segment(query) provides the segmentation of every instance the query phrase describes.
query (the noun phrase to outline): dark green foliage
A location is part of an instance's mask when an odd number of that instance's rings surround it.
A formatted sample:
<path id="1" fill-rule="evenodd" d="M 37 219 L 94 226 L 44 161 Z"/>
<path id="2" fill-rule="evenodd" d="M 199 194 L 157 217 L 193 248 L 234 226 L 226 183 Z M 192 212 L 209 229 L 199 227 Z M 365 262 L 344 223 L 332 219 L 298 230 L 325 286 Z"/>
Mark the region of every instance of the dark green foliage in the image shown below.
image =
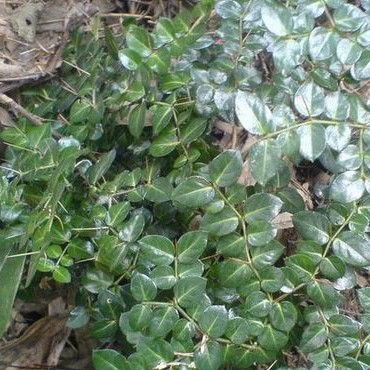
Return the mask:
<path id="1" fill-rule="evenodd" d="M 67 50 L 60 81 L 22 92 L 29 111 L 47 118 L 47 123 L 37 128 L 21 117 L 16 127 L 3 129 L 1 136 L 8 145 L 5 162 L 0 166 L 0 271 L 1 285 L 0 332 L 4 333 L 18 288 L 25 289 L 46 273 L 60 283 L 80 283 L 79 305 L 72 310 L 68 324 L 73 329 L 92 323 L 92 335 L 103 343 L 114 342 L 114 349 L 98 349 L 92 355 L 96 370 L 154 369 L 287 369 L 286 353 L 302 351 L 307 357 L 311 369 L 370 369 L 370 288 L 357 286 L 357 275 L 370 268 L 369 212 L 370 208 L 370 101 L 361 91 L 370 77 L 370 3 L 341 1 L 207 0 L 171 19 L 160 19 L 151 33 L 136 24 L 124 24 L 125 37 L 117 41 L 107 28 L 104 42 L 75 34 Z M 244 153 L 232 149 L 221 152 L 212 145 L 211 128 L 215 117 L 244 128 L 253 140 Z M 330 182 L 313 188 L 316 198 L 308 200 L 296 189 L 295 166 L 305 162 L 324 169 L 332 176 Z M 288 213 L 299 239 L 294 245 L 286 245 L 278 220 Z M 238 182 L 246 166 L 257 183 L 247 188 Z M 344 306 L 349 289 L 356 291 L 356 313 Z M 218 16 L 214 32 L 206 32 L 209 19 Z"/>

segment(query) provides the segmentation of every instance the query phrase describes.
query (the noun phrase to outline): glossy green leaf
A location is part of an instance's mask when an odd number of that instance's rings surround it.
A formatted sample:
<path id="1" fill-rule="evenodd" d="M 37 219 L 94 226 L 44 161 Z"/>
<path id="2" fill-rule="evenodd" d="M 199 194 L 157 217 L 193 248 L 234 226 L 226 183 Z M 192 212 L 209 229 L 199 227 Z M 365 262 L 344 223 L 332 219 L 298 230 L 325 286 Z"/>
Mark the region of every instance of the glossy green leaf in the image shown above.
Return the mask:
<path id="1" fill-rule="evenodd" d="M 309 40 L 309 51 L 311 58 L 315 61 L 319 61 L 327 59 L 331 57 L 335 53 L 338 40 L 338 34 L 324 27 L 317 27 L 310 33 Z"/>
<path id="2" fill-rule="evenodd" d="M 245 342 L 249 336 L 249 329 L 247 320 L 241 317 L 233 317 L 228 320 L 228 322 L 225 334 L 233 343 L 237 344 L 241 344 L 245 343 Z"/>
<path id="3" fill-rule="evenodd" d="M 162 76 L 161 83 L 162 88 L 166 91 L 169 91 L 174 90 L 181 87 L 187 83 L 188 78 L 182 75 L 178 74 L 172 74 L 166 74 Z"/>
<path id="4" fill-rule="evenodd" d="M 110 271 L 113 271 L 120 263 L 124 259 L 128 252 L 128 246 L 126 242 L 121 243 L 117 237 L 110 235 L 104 235 L 98 240 L 99 250 L 96 256 L 96 262 L 100 263 L 109 268 Z M 91 244 L 90 248 L 92 248 L 92 253 L 85 257 L 81 257 L 81 250 L 76 250 L 79 254 L 78 258 L 90 258 L 94 251 L 94 250 Z"/>
<path id="5" fill-rule="evenodd" d="M 0 312 L 0 336 L 4 335 L 8 325 L 11 318 L 11 314 L 13 305 L 23 273 L 23 269 L 25 261 L 26 256 L 18 256 L 20 257 L 7 258 L 3 264 L 2 268 L 0 270 L 0 279 L 2 283 L 0 286 L 0 295 L 2 298 L 2 302 Z"/>
<path id="6" fill-rule="evenodd" d="M 249 155 L 249 162 L 252 174 L 256 181 L 260 183 L 261 185 L 265 185 L 269 179 L 273 177 L 277 172 L 279 168 L 280 162 L 280 157 L 281 153 L 279 147 L 275 141 L 271 139 L 269 139 L 254 145 L 251 149 Z"/>
<path id="7" fill-rule="evenodd" d="M 360 153 L 359 148 L 355 145 L 348 145 L 347 147 L 340 152 L 337 158 L 339 164 L 344 168 L 348 170 L 355 170 L 359 168 L 361 166 L 362 162 L 362 156 Z"/>
<path id="8" fill-rule="evenodd" d="M 175 38 L 175 29 L 173 23 L 170 19 L 166 18 L 162 18 L 157 22 L 156 23 L 154 32 L 155 42 L 160 46 L 166 43 L 168 43 L 174 40 Z"/>
<path id="9" fill-rule="evenodd" d="M 202 219 L 200 227 L 211 234 L 216 236 L 220 236 L 229 234 L 234 231 L 235 231 L 239 223 L 238 217 L 235 213 L 234 210 L 229 207 L 225 206 L 222 211 L 215 214 L 206 213 Z"/>
<path id="10" fill-rule="evenodd" d="M 313 281 L 307 285 L 307 293 L 310 298 L 318 305 L 322 308 L 330 308 L 336 300 L 336 292 L 332 285 L 330 285 L 327 283 L 317 281 Z"/>
<path id="11" fill-rule="evenodd" d="M 286 36 L 292 33 L 294 24 L 292 15 L 289 8 L 287 8 L 280 6 L 276 3 L 271 3 L 268 5 L 263 5 L 261 13 L 262 19 L 265 25 L 269 31 L 278 36 Z"/>
<path id="12" fill-rule="evenodd" d="M 95 268 L 90 268 L 86 273 L 83 279 L 82 280 L 83 285 L 89 292 L 94 293 L 98 293 L 102 290 L 108 288 L 113 282 L 113 276 L 101 270 L 93 269 Z"/>
<path id="13" fill-rule="evenodd" d="M 356 232 L 361 233 L 365 232 L 369 223 L 369 221 L 368 217 L 362 214 L 358 214 L 351 217 L 349 224 L 349 229 Z"/>
<path id="14" fill-rule="evenodd" d="M 243 347 L 235 345 L 230 345 L 225 348 L 224 353 L 224 357 L 226 361 L 229 365 L 239 369 L 249 369 L 253 365 L 256 360 L 255 352 L 248 349 L 244 349 Z"/>
<path id="15" fill-rule="evenodd" d="M 51 136 L 51 125 L 47 123 L 42 124 L 44 125 L 30 127 L 27 131 L 27 135 L 28 143 L 29 147 L 34 148 L 39 148 L 41 143 L 43 139 L 48 138 Z M 78 115 L 82 116 L 87 112 L 79 112 Z M 71 116 L 73 110 L 74 104 L 71 109 Z M 78 100 L 74 103 L 78 102 Z"/>
<path id="16" fill-rule="evenodd" d="M 215 370 L 220 369 L 223 363 L 223 359 L 221 347 L 218 343 L 213 341 L 209 341 L 204 347 L 197 351 L 194 355 L 194 361 L 197 369 L 202 370 Z"/>
<path id="17" fill-rule="evenodd" d="M 270 266 L 276 263 L 283 253 L 285 249 L 283 245 L 276 240 L 273 240 L 265 245 L 259 247 L 255 247 L 251 249 L 252 255 L 252 261 L 254 266 L 258 269 L 266 266 Z"/>
<path id="18" fill-rule="evenodd" d="M 281 269 L 278 268 L 273 266 L 269 266 L 258 272 L 261 280 L 261 286 L 262 290 L 269 293 L 273 293 L 279 291 L 280 289 L 284 284 L 284 275 Z"/>
<path id="19" fill-rule="evenodd" d="M 213 159 L 209 166 L 209 173 L 211 180 L 219 186 L 229 186 L 235 184 L 241 174 L 243 166 L 243 163 L 240 152 L 233 150 L 226 150 Z"/>
<path id="20" fill-rule="evenodd" d="M 26 134 L 20 130 L 15 128 L 7 128 L 6 130 L 2 130 L 0 134 L 1 137 L 4 142 L 7 143 L 16 145 L 20 147 L 24 147 L 27 145 L 28 141 Z"/>
<path id="21" fill-rule="evenodd" d="M 293 215 L 293 223 L 299 233 L 306 239 L 315 241 L 321 245 L 327 243 L 329 239 L 329 235 L 330 223 L 327 217 L 317 212 L 307 211 L 302 211 Z"/>
<path id="22" fill-rule="evenodd" d="M 360 57 L 352 67 L 351 69 L 351 73 L 352 77 L 356 80 L 365 80 L 369 78 L 370 76 L 370 64 L 369 60 L 370 52 L 369 50 L 364 50 L 366 51 L 363 51 Z"/>
<path id="23" fill-rule="evenodd" d="M 145 88 L 142 82 L 138 80 L 134 81 L 133 81 L 131 85 L 125 90 L 125 98 L 127 101 L 134 102 L 141 100 L 145 95 Z"/>
<path id="24" fill-rule="evenodd" d="M 302 339 L 300 345 L 300 349 L 304 352 L 311 352 L 321 347 L 326 341 L 328 337 L 327 328 L 323 325 L 318 323 L 314 323 L 309 325 L 305 330 L 302 335 Z"/>
<path id="25" fill-rule="evenodd" d="M 152 39 L 149 33 L 143 28 L 133 25 L 131 25 L 127 33 L 126 38 L 126 42 L 129 49 L 134 51 L 142 57 L 147 57 L 151 54 L 152 50 L 151 51 L 152 45 Z"/>
<path id="26" fill-rule="evenodd" d="M 202 262 L 198 260 L 194 262 L 189 264 L 178 264 L 178 277 L 180 278 L 194 276 L 198 276 L 196 277 L 202 276 L 202 275 L 204 271 L 204 266 Z"/>
<path id="27" fill-rule="evenodd" d="M 363 328 L 368 334 L 370 331 L 370 315 L 367 313 L 360 315 L 360 321 L 363 326 Z"/>
<path id="28" fill-rule="evenodd" d="M 360 343 L 358 339 L 346 337 L 335 337 L 331 342 L 331 347 L 333 351 L 333 352 L 336 356 L 341 357 L 346 356 L 346 355 L 359 349 Z"/>
<path id="29" fill-rule="evenodd" d="M 88 313 L 85 307 L 80 306 L 77 306 L 70 312 L 69 317 L 66 325 L 68 328 L 75 329 L 80 328 L 84 326 L 88 323 L 90 318 Z"/>
<path id="30" fill-rule="evenodd" d="M 252 272 L 246 264 L 242 262 L 231 260 L 225 260 L 219 264 L 218 269 L 218 279 L 221 286 L 229 288 L 235 288 L 247 282 L 251 276 Z"/>
<path id="31" fill-rule="evenodd" d="M 157 235 L 149 235 L 140 239 L 138 242 L 141 247 L 141 251 L 146 258 L 150 261 L 156 265 L 167 265 L 171 264 L 174 259 L 174 246 L 172 242 L 167 238 L 163 236 Z"/>
<path id="32" fill-rule="evenodd" d="M 40 257 L 37 263 L 37 271 L 46 272 L 52 272 L 55 268 L 55 264 L 53 260 L 44 257 Z"/>
<path id="33" fill-rule="evenodd" d="M 153 315 L 148 323 L 149 325 L 149 332 L 151 336 L 156 337 L 165 337 L 172 329 L 175 323 L 179 319 L 179 315 L 176 309 L 170 306 L 166 307 L 159 307 L 153 311 Z"/>
<path id="34" fill-rule="evenodd" d="M 279 40 L 274 46 L 274 51 L 273 56 L 276 69 L 284 74 L 291 73 L 295 67 L 299 65 L 302 60 L 301 48 L 299 44 L 296 40 L 286 39 L 288 40 Z"/>
<path id="35" fill-rule="evenodd" d="M 245 247 L 246 249 L 244 238 L 240 235 L 236 233 L 233 233 L 222 237 L 218 239 L 218 242 L 216 246 L 217 250 L 217 252 L 224 256 L 231 257 L 242 257 L 245 253 Z"/>
<path id="36" fill-rule="evenodd" d="M 274 304 L 269 314 L 270 321 L 272 326 L 277 329 L 286 332 L 291 330 L 295 325 L 297 321 L 298 317 L 297 309 L 295 307 L 293 303 L 286 301 L 282 301 L 284 302 Z"/>
<path id="37" fill-rule="evenodd" d="M 357 60 L 361 57 L 362 51 L 363 50 L 359 44 L 350 40 L 351 39 L 341 39 L 337 46 L 336 50 L 336 54 L 341 63 L 347 65 L 351 65 L 357 62 Z"/>
<path id="38" fill-rule="evenodd" d="M 106 317 L 117 321 L 122 311 L 123 305 L 122 299 L 116 293 L 113 289 L 105 289 L 99 293 L 98 300 L 98 307 L 101 313 Z"/>
<path id="39" fill-rule="evenodd" d="M 0 206 L 0 220 L 3 222 L 9 223 L 17 220 L 22 213 L 23 209 L 24 211 L 24 206 L 20 204 L 16 204 L 8 205 L 4 204 Z"/>
<path id="40" fill-rule="evenodd" d="M 161 177 L 156 179 L 152 182 L 146 186 L 146 193 L 145 198 L 150 201 L 156 203 L 160 203 L 165 202 L 171 200 L 172 193 L 173 189 L 173 187 L 169 179 L 167 178 Z"/>
<path id="41" fill-rule="evenodd" d="M 145 364 L 145 369 L 151 369 L 155 368 L 158 364 L 165 363 L 172 361 L 173 357 L 174 357 L 173 350 L 170 344 L 164 340 L 160 338 L 151 339 L 145 340 L 139 342 L 138 350 L 138 354 Z"/>
<path id="42" fill-rule="evenodd" d="M 211 214 L 215 214 L 219 212 L 224 208 L 225 204 L 226 203 L 222 200 L 214 200 L 206 206 L 206 212 L 210 213 Z"/>
<path id="43" fill-rule="evenodd" d="M 129 202 L 121 202 L 111 206 L 108 212 L 106 219 L 107 224 L 110 226 L 115 227 L 122 223 L 129 213 L 131 208 L 131 206 Z"/>
<path id="44" fill-rule="evenodd" d="M 180 263 L 190 263 L 194 262 L 201 256 L 207 245 L 207 241 L 208 237 L 207 233 L 203 231 L 190 231 L 190 232 L 183 234 L 178 241 L 176 245 L 177 258 Z"/>
<path id="45" fill-rule="evenodd" d="M 244 128 L 252 134 L 261 135 L 269 132 L 273 132 L 272 116 L 271 112 L 264 102 L 254 95 L 245 92 L 239 91 L 236 96 L 235 101 L 235 108 L 236 114 L 240 122 Z"/>
<path id="46" fill-rule="evenodd" d="M 158 266 L 151 271 L 150 276 L 150 277 L 158 288 L 163 290 L 170 289 L 173 287 L 176 282 L 176 280 L 173 268 L 169 266 L 163 265 L 162 266 Z"/>
<path id="47" fill-rule="evenodd" d="M 105 26 L 104 29 L 104 35 L 107 47 L 109 53 L 113 58 L 117 60 L 118 58 L 119 46 L 117 41 L 114 35 L 108 26 Z"/>
<path id="48" fill-rule="evenodd" d="M 338 279 L 344 276 L 346 269 L 346 267 L 343 261 L 339 257 L 335 256 L 330 256 L 328 257 L 323 259 L 320 263 L 320 270 L 323 275 L 329 279 L 334 280 Z"/>
<path id="49" fill-rule="evenodd" d="M 356 335 L 357 331 L 358 333 L 359 324 L 356 320 L 348 316 L 341 314 L 337 314 L 332 316 L 331 316 L 328 322 L 329 322 L 329 327 L 331 332 L 337 336 L 351 336 Z"/>
<path id="50" fill-rule="evenodd" d="M 212 102 L 214 93 L 214 89 L 212 85 L 208 84 L 202 84 L 197 88 L 196 93 L 196 101 L 198 105 L 204 105 L 209 104 Z"/>
<path id="51" fill-rule="evenodd" d="M 132 242 L 137 240 L 140 236 L 143 231 L 145 224 L 145 220 L 142 214 L 135 214 L 130 217 L 129 220 L 124 222 L 119 229 L 119 238 L 124 241 L 128 242 Z"/>
<path id="52" fill-rule="evenodd" d="M 92 358 L 93 364 L 95 369 L 100 370 L 130 370 L 130 366 L 125 357 L 116 351 L 112 349 L 104 349 L 100 350 L 94 350 L 92 354 Z"/>
<path id="53" fill-rule="evenodd" d="M 271 303 L 268 299 L 265 293 L 264 293 L 260 291 L 258 291 L 251 293 L 247 298 L 245 304 L 245 310 L 250 314 L 253 316 L 258 317 L 263 317 L 267 316 L 270 312 L 272 308 L 272 304 Z"/>
<path id="54" fill-rule="evenodd" d="M 142 330 L 150 324 L 153 313 L 151 309 L 148 305 L 147 305 L 138 304 L 133 306 L 130 310 L 128 314 L 128 318 L 130 326 L 133 330 L 139 331 Z"/>
<path id="55" fill-rule="evenodd" d="M 216 305 L 208 306 L 200 316 L 198 321 L 201 329 L 203 331 L 208 335 L 213 338 L 217 338 L 222 336 L 226 330 L 228 321 L 228 314 L 225 306 Z"/>
<path id="56" fill-rule="evenodd" d="M 305 209 L 305 206 L 304 201 L 300 194 L 299 194 L 297 190 L 291 187 L 287 187 L 279 191 L 277 195 L 282 200 L 283 204 L 281 210 L 283 212 L 296 213 Z"/>
<path id="57" fill-rule="evenodd" d="M 236 184 L 231 186 L 226 189 L 226 195 L 229 202 L 234 205 L 238 204 L 243 202 L 246 197 L 246 187 L 243 185 L 239 183 Z"/>
<path id="58" fill-rule="evenodd" d="M 340 151 L 346 147 L 349 143 L 351 136 L 351 129 L 345 124 L 339 124 L 341 125 L 334 126 L 330 126 L 325 129 L 325 135 L 326 143 L 333 149 L 337 151 Z"/>
<path id="59" fill-rule="evenodd" d="M 301 253 L 297 253 L 287 258 L 286 263 L 286 265 L 293 269 L 300 279 L 306 282 L 307 281 L 311 278 L 313 274 L 316 269 L 316 264 L 312 257 Z"/>
<path id="60" fill-rule="evenodd" d="M 157 108 L 154 113 L 153 116 L 153 122 L 152 120 L 153 128 L 153 132 L 156 136 L 157 135 L 168 125 L 172 118 L 173 114 L 173 108 L 170 106 L 157 106 Z"/>
<path id="61" fill-rule="evenodd" d="M 280 147 L 281 152 L 294 161 L 299 160 L 300 158 L 299 152 L 300 146 L 300 140 L 296 130 L 289 130 L 291 131 L 281 133 L 277 138 L 276 143 L 281 146 Z"/>
<path id="62" fill-rule="evenodd" d="M 323 89 L 311 81 L 309 81 L 301 86 L 297 91 L 294 98 L 294 103 L 295 107 L 300 114 L 306 117 L 315 117 L 320 115 L 324 111 L 325 107 L 325 98 Z"/>
<path id="63" fill-rule="evenodd" d="M 169 129 L 165 130 L 162 131 L 160 135 L 155 138 L 152 142 L 149 150 L 150 154 L 154 157 L 162 157 L 167 155 L 173 151 L 179 143 L 178 138 L 173 130 L 170 126 Z"/>
<path id="64" fill-rule="evenodd" d="M 337 203 L 333 203 L 329 205 L 327 214 L 330 221 L 335 225 L 342 225 L 345 221 L 347 217 L 348 216 L 346 207 L 344 205 Z"/>
<path id="65" fill-rule="evenodd" d="M 152 300 L 156 297 L 157 293 L 157 288 L 152 279 L 145 275 L 137 272 L 132 276 L 130 286 L 133 297 L 138 301 L 148 301 Z"/>
<path id="66" fill-rule="evenodd" d="M 210 202 L 214 198 L 215 192 L 213 188 L 209 182 L 203 178 L 198 176 L 192 176 L 180 183 L 180 185 L 172 192 L 172 199 L 187 207 L 200 207 Z"/>
<path id="67" fill-rule="evenodd" d="M 338 366 L 340 369 L 357 370 L 361 370 L 367 367 L 368 367 L 368 360 L 366 364 L 365 362 L 360 361 L 360 358 L 367 357 L 365 356 L 361 356 L 357 359 L 352 358 L 348 356 L 344 356 L 342 357 L 337 357 L 338 360 L 336 362 Z"/>
<path id="68" fill-rule="evenodd" d="M 274 108 L 273 113 L 273 119 L 277 127 L 281 128 L 288 127 L 293 125 L 295 121 L 295 116 L 292 110 L 288 105 L 283 104 L 279 104 Z"/>
<path id="69" fill-rule="evenodd" d="M 74 103 L 71 108 L 70 114 L 71 118 L 71 122 L 75 123 L 78 122 L 84 122 L 92 109 L 92 106 L 90 102 L 84 99 L 79 99 L 74 102 Z"/>
<path id="70" fill-rule="evenodd" d="M 242 14 L 243 10 L 242 6 L 236 1 L 234 0 L 222 0 L 217 2 L 215 9 L 217 13 L 221 18 L 226 19 L 239 19 Z"/>
<path id="71" fill-rule="evenodd" d="M 61 246 L 60 245 L 56 245 L 52 244 L 48 246 L 45 252 L 46 252 L 46 255 L 51 258 L 59 258 L 62 254 L 63 250 Z"/>
<path id="72" fill-rule="evenodd" d="M 335 23 L 336 28 L 341 31 L 348 32 L 353 32 L 359 29 L 365 22 L 365 14 L 359 8 L 354 5 L 350 4 L 344 4 L 339 7 L 334 11 L 333 15 L 333 19 Z"/>
<path id="73" fill-rule="evenodd" d="M 337 176 L 333 181 L 330 188 L 330 194 L 332 199 L 339 202 L 343 203 L 347 203 L 355 201 L 360 199 L 365 191 L 365 187 L 364 182 L 361 178 L 360 174 L 355 171 L 347 171 Z"/>
<path id="74" fill-rule="evenodd" d="M 260 345 L 264 348 L 268 350 L 278 350 L 284 347 L 288 341 L 288 336 L 284 333 L 278 330 L 274 329 L 271 325 L 266 325 L 261 334 L 258 337 L 258 341 Z"/>
<path id="75" fill-rule="evenodd" d="M 128 118 L 128 127 L 131 134 L 133 136 L 136 138 L 140 137 L 143 131 L 145 123 L 146 107 L 146 103 L 143 101 L 132 109 Z"/>
<path id="76" fill-rule="evenodd" d="M 99 179 L 101 179 L 111 166 L 116 156 L 116 149 L 115 151 L 114 149 L 109 152 L 102 155 L 96 163 L 90 167 L 88 169 L 86 173 L 87 178 L 90 184 L 94 185 Z"/>
<path id="77" fill-rule="evenodd" d="M 263 193 L 257 193 L 248 198 L 245 202 L 245 211 L 244 216 L 245 220 L 249 223 L 256 221 L 269 221 L 276 217 L 279 213 L 282 207 L 282 201 L 277 197 L 271 194 Z"/>
<path id="78" fill-rule="evenodd" d="M 248 234 L 248 241 L 251 245 L 256 246 L 261 246 L 265 245 L 273 239 L 274 239 L 277 233 L 277 229 L 272 223 L 263 221 L 255 221 L 249 225 L 247 230 Z"/>
<path id="79" fill-rule="evenodd" d="M 329 118 L 336 120 L 346 120 L 349 116 L 350 106 L 347 97 L 342 93 L 338 92 L 334 92 L 326 95 L 325 100 L 325 107 L 324 114 Z"/>
<path id="80" fill-rule="evenodd" d="M 174 292 L 176 300 L 181 306 L 186 307 L 190 307 L 196 305 L 203 294 L 205 290 L 207 282 L 205 278 L 194 276 L 182 277 L 184 278 L 179 279 L 174 288 Z"/>
<path id="81" fill-rule="evenodd" d="M 362 288 L 357 291 L 359 302 L 361 306 L 366 312 L 370 312 L 370 287 L 365 287 L 367 288 Z"/>
<path id="82" fill-rule="evenodd" d="M 174 325 L 172 332 L 174 337 L 179 340 L 183 340 L 190 339 L 196 334 L 196 327 L 194 323 L 182 318 L 177 321 Z"/>
<path id="83" fill-rule="evenodd" d="M 106 319 L 102 319 L 91 324 L 91 336 L 96 339 L 104 341 L 112 340 L 114 337 L 117 331 L 117 324 L 115 320 Z"/>
<path id="84" fill-rule="evenodd" d="M 196 140 L 202 135 L 206 128 L 208 124 L 208 120 L 207 120 L 203 118 L 194 118 L 185 126 L 181 128 L 181 139 L 184 145 L 190 144 Z"/>
<path id="85" fill-rule="evenodd" d="M 123 49 L 125 50 L 120 50 L 118 53 L 118 57 L 122 65 L 127 69 L 131 71 L 136 71 L 139 67 L 142 61 L 140 56 L 136 51 L 127 49 Z"/>
<path id="86" fill-rule="evenodd" d="M 352 231 L 344 231 L 338 235 L 338 236 L 333 242 L 332 248 L 335 255 L 341 258 L 341 260 L 350 265 L 359 267 L 370 266 L 370 241 L 368 237 L 364 234 L 358 234 Z"/>
<path id="87" fill-rule="evenodd" d="M 60 265 L 56 267 L 52 274 L 53 279 L 58 282 L 61 283 L 70 283 L 71 281 L 71 275 L 69 271 L 66 267 Z"/>
<path id="88" fill-rule="evenodd" d="M 300 153 L 304 158 L 309 160 L 312 162 L 316 159 L 322 154 L 324 150 L 326 145 L 325 134 L 325 130 L 323 126 L 315 124 L 306 125 L 301 127 L 297 130 L 300 140 Z"/>
<path id="89" fill-rule="evenodd" d="M 162 49 L 155 50 L 150 56 L 147 61 L 147 65 L 155 72 L 160 75 L 167 73 L 170 67 L 171 61 L 171 55 L 169 51 L 167 49 L 161 48 Z"/>

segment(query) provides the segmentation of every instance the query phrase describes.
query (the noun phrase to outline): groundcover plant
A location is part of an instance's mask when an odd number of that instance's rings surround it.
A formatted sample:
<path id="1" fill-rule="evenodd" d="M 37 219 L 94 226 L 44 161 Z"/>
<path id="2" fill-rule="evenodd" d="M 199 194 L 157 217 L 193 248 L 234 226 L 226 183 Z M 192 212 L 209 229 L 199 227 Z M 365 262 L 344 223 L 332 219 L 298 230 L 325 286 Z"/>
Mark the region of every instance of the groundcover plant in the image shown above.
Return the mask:
<path id="1" fill-rule="evenodd" d="M 194 369 L 205 370 L 228 369 L 370 369 L 370 240 L 368 236 L 370 212 L 370 119 L 368 86 L 370 73 L 370 1 L 314 0 L 222 0 L 200 2 L 192 11 L 184 10 L 173 19 L 160 18 L 151 31 L 136 22 L 124 21 L 121 35 L 114 35 L 106 27 L 104 40 L 96 34 L 75 33 L 69 44 L 59 78 L 41 86 L 29 88 L 21 93 L 29 111 L 45 119 L 39 127 L 20 117 L 15 127 L 5 128 L 0 135 L 8 147 L 1 167 L 0 204 L 1 235 L 0 260 L 1 334 L 5 330 L 15 296 L 49 274 L 55 281 L 77 287 L 76 304 L 67 323 L 72 329 L 91 324 L 91 334 L 102 342 L 92 355 L 95 369 Z M 243 130 L 246 140 L 223 150 L 214 145 L 213 127 L 221 124 L 235 134 Z"/>

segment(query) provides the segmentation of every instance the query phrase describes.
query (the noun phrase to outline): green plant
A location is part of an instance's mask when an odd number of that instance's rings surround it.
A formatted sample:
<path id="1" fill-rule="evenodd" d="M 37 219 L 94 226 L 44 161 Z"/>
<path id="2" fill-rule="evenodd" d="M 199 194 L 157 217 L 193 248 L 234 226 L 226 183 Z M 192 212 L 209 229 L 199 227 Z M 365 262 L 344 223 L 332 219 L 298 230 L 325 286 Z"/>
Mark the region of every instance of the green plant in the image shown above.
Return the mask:
<path id="1" fill-rule="evenodd" d="M 49 120 L 38 128 L 21 119 L 17 127 L 4 129 L 1 136 L 8 145 L 6 160 L 1 166 L 0 218 L 2 222 L 0 258 L 0 296 L 5 298 L 0 323 L 3 333 L 19 282 L 24 289 L 43 272 L 50 273 L 57 282 L 81 284 L 68 324 L 75 329 L 91 321 L 92 335 L 104 342 L 116 342 L 119 350 L 97 349 L 93 356 L 95 369 L 209 369 L 288 368 L 287 353 L 306 353 L 306 366 L 315 369 L 370 369 L 370 287 L 358 287 L 357 277 L 370 268 L 370 241 L 367 235 L 370 214 L 369 179 L 369 104 L 364 91 L 369 78 L 370 3 L 364 0 L 357 6 L 340 0 L 250 1 L 221 0 L 201 2 L 192 12 L 184 11 L 172 20 L 160 19 L 151 33 L 136 24 L 124 24 L 125 37 L 118 41 L 106 28 L 105 43 L 76 33 L 67 51 L 68 64 L 62 67 L 60 81 L 24 92 L 29 110 Z M 250 134 L 245 150 L 219 150 L 212 145 L 211 127 L 216 118 L 239 123 Z M 323 168 L 332 176 L 329 184 L 316 184 L 309 205 L 295 186 L 295 169 L 301 164 Z M 299 240 L 286 247 L 279 235 L 277 221 L 282 213 L 290 215 Z M 246 186 L 237 182 L 244 169 L 249 169 L 257 184 Z M 356 292 L 356 312 L 349 312 L 344 308 L 350 292 Z M 207 33 L 207 21 L 217 15 L 216 29 Z"/>

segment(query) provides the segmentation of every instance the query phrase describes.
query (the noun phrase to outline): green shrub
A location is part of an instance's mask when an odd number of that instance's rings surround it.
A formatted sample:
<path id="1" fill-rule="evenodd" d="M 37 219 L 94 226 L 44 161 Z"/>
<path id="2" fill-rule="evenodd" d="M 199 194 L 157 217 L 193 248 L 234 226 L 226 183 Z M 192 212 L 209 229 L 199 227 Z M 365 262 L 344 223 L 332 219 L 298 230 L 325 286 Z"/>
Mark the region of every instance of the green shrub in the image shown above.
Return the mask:
<path id="1" fill-rule="evenodd" d="M 4 129 L 1 136 L 8 145 L 5 162 L 1 165 L 0 218 L 2 223 L 0 257 L 1 333 L 5 330 L 15 295 L 46 273 L 58 282 L 80 284 L 69 326 L 75 329 L 91 322 L 92 335 L 104 343 L 115 342 L 121 353 L 112 349 L 95 350 L 93 357 L 95 369 L 259 369 L 274 368 L 287 369 L 289 357 L 302 352 L 307 360 L 305 366 L 314 369 L 370 369 L 370 288 L 358 286 L 358 276 L 370 268 L 369 220 L 370 216 L 370 114 L 365 89 L 370 77 L 370 1 L 363 1 L 357 6 L 341 0 L 244 0 L 201 1 L 191 12 L 186 10 L 173 19 L 160 19 L 151 33 L 136 24 L 124 22 L 124 38 L 116 39 L 107 28 L 104 42 L 76 33 L 69 46 L 59 80 L 23 92 L 28 109 L 48 120 L 38 128 L 20 118 L 17 127 Z M 211 125 L 218 119 L 243 127 L 250 135 L 242 152 L 232 149 L 221 152 L 212 144 Z M 329 172 L 330 182 L 313 186 L 311 200 L 296 189 L 296 168 L 301 164 Z M 280 238 L 279 223 L 283 214 L 291 218 L 299 240 L 288 245 Z M 243 171 L 249 171 L 257 183 L 246 186 L 237 182 Z M 345 309 L 346 301 L 355 290 L 355 311 Z M 215 31 L 206 27 L 211 18 Z"/>

